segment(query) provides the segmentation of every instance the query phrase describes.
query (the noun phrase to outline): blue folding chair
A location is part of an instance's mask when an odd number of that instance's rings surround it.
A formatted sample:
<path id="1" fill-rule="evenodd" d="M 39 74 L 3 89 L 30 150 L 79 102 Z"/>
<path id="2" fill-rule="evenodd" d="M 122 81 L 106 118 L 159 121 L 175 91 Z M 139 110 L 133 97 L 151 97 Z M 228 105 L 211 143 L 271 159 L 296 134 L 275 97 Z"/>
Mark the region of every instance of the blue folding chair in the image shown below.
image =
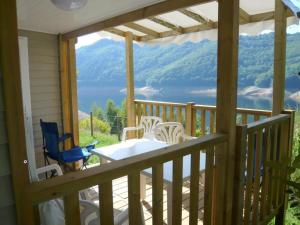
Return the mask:
<path id="1" fill-rule="evenodd" d="M 42 132 L 43 144 L 44 156 L 45 166 L 50 164 L 48 157 L 58 162 L 59 165 L 68 163 L 72 163 L 81 160 L 83 161 L 83 167 L 85 167 L 88 160 L 91 155 L 91 150 L 95 148 L 96 142 L 93 143 L 83 148 L 79 146 L 75 146 L 74 141 L 73 135 L 71 133 L 67 133 L 60 137 L 59 136 L 58 127 L 57 123 L 53 122 L 45 122 L 40 119 L 40 124 Z M 64 143 L 67 139 L 71 139 L 73 148 L 69 149 L 65 149 L 62 151 L 60 151 L 60 143 Z"/>

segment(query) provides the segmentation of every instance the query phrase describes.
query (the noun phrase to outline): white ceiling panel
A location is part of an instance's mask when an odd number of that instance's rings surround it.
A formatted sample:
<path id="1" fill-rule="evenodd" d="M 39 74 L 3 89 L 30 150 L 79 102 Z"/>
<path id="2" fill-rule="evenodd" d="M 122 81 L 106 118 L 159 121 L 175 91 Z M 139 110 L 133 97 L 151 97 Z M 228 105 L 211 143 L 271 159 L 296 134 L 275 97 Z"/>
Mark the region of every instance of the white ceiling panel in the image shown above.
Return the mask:
<path id="1" fill-rule="evenodd" d="M 166 13 L 161 15 L 159 15 L 159 18 L 166 20 L 166 21 L 171 23 L 175 25 L 178 25 L 182 27 L 189 27 L 197 25 L 200 23 L 187 16 L 177 11 L 173 11 L 175 12 Z"/>
<path id="2" fill-rule="evenodd" d="M 135 23 L 139 24 L 140 25 L 154 30 L 158 32 L 162 32 L 169 31 L 170 29 L 166 27 L 152 21 L 147 19 L 143 19 L 143 20 L 136 21 Z"/>
<path id="3" fill-rule="evenodd" d="M 216 2 L 211 2 L 206 4 L 190 7 L 190 10 L 204 17 L 205 18 L 209 19 L 216 22 L 217 20 L 218 22 L 218 3 Z M 249 0 L 247 1 L 251 1 L 253 0 Z"/>
<path id="4" fill-rule="evenodd" d="M 245 10 L 248 14 L 253 15 L 255 14 L 267 12 L 274 11 L 275 7 L 275 0 L 240 0 L 240 7 Z"/>
<path id="5" fill-rule="evenodd" d="M 89 0 L 86 6 L 82 9 L 71 12 L 58 9 L 52 4 L 50 0 L 17 0 L 18 25 L 19 29 L 24 29 L 56 34 L 63 33 L 103 20 L 128 12 L 154 4 L 163 0 Z"/>

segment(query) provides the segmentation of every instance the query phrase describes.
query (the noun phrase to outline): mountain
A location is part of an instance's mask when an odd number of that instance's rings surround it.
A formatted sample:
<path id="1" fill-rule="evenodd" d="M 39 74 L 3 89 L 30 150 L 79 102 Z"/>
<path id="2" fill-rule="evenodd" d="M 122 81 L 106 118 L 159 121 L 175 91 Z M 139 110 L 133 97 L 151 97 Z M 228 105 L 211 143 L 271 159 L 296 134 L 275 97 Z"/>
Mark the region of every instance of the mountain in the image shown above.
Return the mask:
<path id="1" fill-rule="evenodd" d="M 173 44 L 155 45 L 151 44 L 139 45 L 134 43 L 134 60 L 135 80 L 136 86 L 169 87 L 175 87 L 183 85 L 194 87 L 214 87 L 216 83 L 217 57 L 217 41 L 205 40 L 197 43 L 187 42 L 181 45 Z M 107 39 L 102 39 L 91 45 L 77 49 L 77 59 L 78 81 L 82 83 L 91 83 L 100 82 L 104 84 L 118 86 L 124 86 L 126 82 L 125 68 L 125 46 L 124 42 L 119 42 Z M 272 33 L 255 36 L 240 36 L 239 49 L 239 78 L 238 82 L 240 88 L 251 86 L 266 88 L 272 86 L 273 66 L 274 38 L 274 33 Z M 287 89 L 299 89 L 300 85 L 300 80 L 298 73 L 300 70 L 300 33 L 287 35 Z"/>

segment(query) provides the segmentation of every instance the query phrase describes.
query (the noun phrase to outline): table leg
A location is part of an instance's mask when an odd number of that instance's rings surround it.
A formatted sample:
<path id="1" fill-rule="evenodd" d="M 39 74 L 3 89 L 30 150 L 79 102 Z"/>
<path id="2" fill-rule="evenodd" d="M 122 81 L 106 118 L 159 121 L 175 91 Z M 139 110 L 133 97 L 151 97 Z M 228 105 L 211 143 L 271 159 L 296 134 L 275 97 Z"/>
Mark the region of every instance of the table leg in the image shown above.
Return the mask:
<path id="1" fill-rule="evenodd" d="M 172 193 L 173 191 L 172 184 L 168 184 L 166 185 L 167 187 L 167 224 L 170 225 L 172 224 Z"/>
<path id="2" fill-rule="evenodd" d="M 145 200 L 146 196 L 146 181 L 147 177 L 145 175 L 141 174 L 140 177 L 140 194 L 141 200 Z"/>

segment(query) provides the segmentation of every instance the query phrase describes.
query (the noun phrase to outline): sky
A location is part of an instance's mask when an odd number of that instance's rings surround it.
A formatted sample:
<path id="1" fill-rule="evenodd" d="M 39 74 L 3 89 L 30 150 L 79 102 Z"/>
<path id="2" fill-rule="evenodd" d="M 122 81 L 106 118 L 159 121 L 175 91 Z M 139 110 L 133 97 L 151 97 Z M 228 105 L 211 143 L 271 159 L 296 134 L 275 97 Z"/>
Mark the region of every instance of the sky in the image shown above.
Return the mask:
<path id="1" fill-rule="evenodd" d="M 76 46 L 77 49 L 81 47 L 90 45 L 94 43 L 103 38 L 109 38 L 107 35 L 104 35 L 102 36 L 97 33 L 93 33 L 91 34 L 79 37 Z M 297 25 L 292 25 L 287 28 L 287 33 L 292 34 L 300 32 L 300 23 Z M 273 32 L 270 30 L 266 30 L 261 33 L 268 33 Z M 110 38 L 112 39 L 114 38 L 112 37 Z"/>

